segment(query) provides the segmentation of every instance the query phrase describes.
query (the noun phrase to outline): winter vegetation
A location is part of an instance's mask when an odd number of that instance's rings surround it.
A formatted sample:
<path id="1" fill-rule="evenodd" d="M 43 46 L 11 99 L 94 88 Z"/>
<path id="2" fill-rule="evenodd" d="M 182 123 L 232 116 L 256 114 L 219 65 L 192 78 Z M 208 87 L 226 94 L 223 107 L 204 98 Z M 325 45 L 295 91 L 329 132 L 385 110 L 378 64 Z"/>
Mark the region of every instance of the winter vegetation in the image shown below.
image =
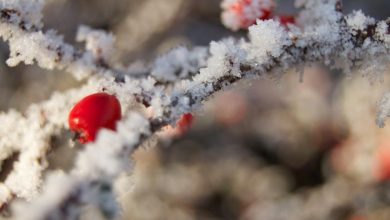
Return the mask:
<path id="1" fill-rule="evenodd" d="M 18 219 L 81 219 L 87 207 L 97 212 L 104 219 L 122 219 L 122 206 L 118 203 L 121 192 L 115 186 L 123 176 L 132 175 L 134 167 L 131 155 L 141 146 L 155 139 L 158 132 L 176 124 L 183 115 L 202 111 L 206 101 L 218 92 L 229 89 L 244 80 L 281 80 L 286 72 L 296 70 L 302 80 L 305 67 L 320 63 L 332 70 L 339 70 L 349 76 L 362 75 L 370 82 L 383 81 L 390 62 L 390 20 L 376 20 L 360 10 L 344 14 L 342 2 L 338 0 L 297 0 L 294 5 L 300 12 L 292 21 L 282 22 L 285 18 L 271 15 L 277 6 L 273 0 L 221 0 L 221 18 L 224 26 L 233 31 L 248 31 L 243 38 L 231 37 L 211 42 L 208 46 L 178 47 L 148 63 L 124 65 L 112 59 L 116 55 L 115 34 L 83 25 L 79 25 L 75 44 L 68 43 L 58 31 L 44 27 L 42 10 L 47 2 L 43 0 L 0 0 L 0 38 L 9 45 L 9 56 L 6 61 L 7 66 L 14 67 L 23 64 L 36 65 L 41 69 L 66 71 L 80 82 L 81 86 L 62 92 L 54 92 L 48 100 L 32 104 L 23 112 L 11 109 L 0 114 L 0 164 L 18 155 L 12 168 L 0 184 L 0 207 L 10 213 L 10 217 Z M 104 92 L 115 95 L 121 104 L 123 118 L 117 123 L 116 131 L 101 129 L 95 141 L 78 147 L 73 166 L 68 170 L 46 171 L 49 166 L 48 156 L 51 151 L 53 137 L 61 135 L 69 129 L 68 120 L 69 111 L 82 98 L 95 92 Z M 251 208 L 243 219 L 308 219 L 312 216 L 319 217 L 311 219 L 328 219 L 327 213 L 367 191 L 376 196 L 380 188 L 352 188 L 342 180 L 333 180 L 306 199 L 301 195 L 292 196 L 279 203 L 267 203 L 259 208 Z M 378 103 L 376 124 L 383 128 L 390 113 L 390 95 L 386 93 Z M 323 200 L 322 211 L 312 207 L 311 200 Z M 272 190 L 273 176 L 259 181 L 269 181 L 269 186 L 263 191 Z M 278 211 L 283 206 L 290 217 Z M 338 200 L 331 200 L 338 195 Z"/>

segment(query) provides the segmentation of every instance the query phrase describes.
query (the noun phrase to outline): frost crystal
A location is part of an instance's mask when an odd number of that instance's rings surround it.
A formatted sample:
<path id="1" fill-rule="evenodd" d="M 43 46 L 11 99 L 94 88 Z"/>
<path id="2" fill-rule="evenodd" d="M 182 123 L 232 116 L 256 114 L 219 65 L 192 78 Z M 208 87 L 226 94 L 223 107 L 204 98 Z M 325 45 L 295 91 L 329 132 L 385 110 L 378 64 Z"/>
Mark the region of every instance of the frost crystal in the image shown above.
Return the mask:
<path id="1" fill-rule="evenodd" d="M 256 61 L 261 61 L 266 59 L 270 59 L 279 57 L 284 50 L 284 48 L 288 46 L 292 43 L 284 28 L 280 24 L 280 23 L 272 20 L 264 21 L 257 20 L 257 25 L 254 25 L 249 28 L 249 34 L 250 44 L 246 46 L 249 53 L 249 59 L 252 59 Z"/>
<path id="2" fill-rule="evenodd" d="M 197 47 L 190 51 L 186 48 L 180 47 L 175 49 L 161 57 L 156 60 L 153 66 L 151 73 L 156 79 L 166 82 L 189 77 L 196 74 L 200 67 L 205 66 L 206 59 L 207 55 L 207 49 L 202 47 Z"/>
<path id="3" fill-rule="evenodd" d="M 41 13 L 45 0 L 0 0 L 0 9 L 7 9 L 4 13 L 11 17 L 9 20 L 13 23 L 20 23 L 21 21 L 25 21 L 26 28 L 30 29 L 35 26 L 36 27 L 42 27 L 41 21 L 42 19 L 42 13 Z"/>
<path id="4" fill-rule="evenodd" d="M 366 29 L 368 25 L 372 25 L 375 23 L 375 19 L 368 17 L 365 16 L 361 10 L 357 11 L 355 11 L 351 14 L 346 17 L 346 21 L 350 29 L 351 29 L 356 35 L 358 31 L 364 31 L 365 27 Z"/>
<path id="5" fill-rule="evenodd" d="M 86 44 L 86 49 L 91 52 L 96 59 L 101 59 L 108 60 L 113 53 L 113 48 L 115 40 L 115 37 L 111 34 L 109 34 L 103 31 L 98 30 L 94 30 L 86 26 L 80 26 L 77 35 L 76 40 L 80 42 L 85 42 Z"/>

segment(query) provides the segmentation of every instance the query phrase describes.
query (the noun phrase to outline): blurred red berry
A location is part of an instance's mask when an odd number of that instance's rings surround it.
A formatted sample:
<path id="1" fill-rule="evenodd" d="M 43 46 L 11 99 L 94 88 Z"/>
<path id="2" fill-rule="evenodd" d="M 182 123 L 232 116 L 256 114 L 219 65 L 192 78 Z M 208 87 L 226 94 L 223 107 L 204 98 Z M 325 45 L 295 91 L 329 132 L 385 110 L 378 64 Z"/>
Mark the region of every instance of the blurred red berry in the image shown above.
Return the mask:
<path id="1" fill-rule="evenodd" d="M 190 113 L 185 113 L 187 114 L 183 114 L 181 118 L 179 120 L 176 125 L 177 126 L 176 129 L 179 134 L 182 135 L 186 133 L 187 133 L 191 126 L 193 121 L 193 115 Z"/>
<path id="2" fill-rule="evenodd" d="M 271 19 L 272 11 L 275 6 L 275 2 L 272 0 L 242 0 L 230 1 L 226 0 L 222 3 L 222 7 L 224 11 L 222 15 L 223 23 L 232 30 L 245 29 L 254 24 L 255 24 L 257 19 L 264 20 Z"/>
<path id="3" fill-rule="evenodd" d="M 81 143 L 86 143 L 94 141 L 99 130 L 99 129 L 104 128 L 108 129 L 115 130 L 117 121 L 121 119 L 121 108 L 120 104 L 118 100 L 115 96 L 104 93 L 96 93 L 86 97 L 81 100 L 74 106 L 69 115 L 68 121 L 70 129 L 75 132 L 78 139 Z"/>
<path id="4" fill-rule="evenodd" d="M 351 216 L 348 220 L 365 220 L 367 219 L 363 216 L 359 215 L 355 215 Z"/>
<path id="5" fill-rule="evenodd" d="M 249 1 L 247 0 L 242 0 L 244 1 L 239 1 L 235 4 L 231 6 L 231 11 L 236 15 L 239 20 L 240 26 L 243 29 L 245 29 L 254 24 L 255 24 L 257 18 L 258 19 L 263 20 L 270 19 L 271 17 L 271 10 L 263 9 L 260 10 L 262 15 L 258 17 L 250 18 L 246 16 L 245 15 L 245 7 L 251 3 L 246 3 Z"/>
<path id="6" fill-rule="evenodd" d="M 376 162 L 377 164 L 375 172 L 375 176 L 378 181 L 385 181 L 390 179 L 390 141 L 386 141 L 388 142 L 383 142 L 378 148 L 376 156 Z"/>
<path id="7" fill-rule="evenodd" d="M 289 15 L 280 15 L 282 16 L 278 16 L 277 18 L 281 24 L 281 25 L 286 26 L 289 24 L 295 24 L 296 22 L 295 16 Z"/>

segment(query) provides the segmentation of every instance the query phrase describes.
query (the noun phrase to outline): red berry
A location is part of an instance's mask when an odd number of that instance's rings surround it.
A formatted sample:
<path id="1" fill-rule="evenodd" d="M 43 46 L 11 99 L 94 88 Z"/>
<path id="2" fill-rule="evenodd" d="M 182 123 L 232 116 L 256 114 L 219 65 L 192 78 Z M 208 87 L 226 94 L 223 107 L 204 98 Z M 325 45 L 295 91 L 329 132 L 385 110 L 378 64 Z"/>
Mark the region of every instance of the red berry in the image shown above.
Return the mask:
<path id="1" fill-rule="evenodd" d="M 278 16 L 278 19 L 280 23 L 284 26 L 287 26 L 289 24 L 295 24 L 296 20 L 295 22 L 295 16 L 289 15 L 280 15 L 282 16 Z"/>
<path id="2" fill-rule="evenodd" d="M 224 11 L 222 15 L 223 23 L 232 30 L 245 29 L 254 24 L 255 24 L 257 19 L 266 20 L 271 18 L 272 12 L 275 6 L 275 1 L 249 0 L 241 0 L 227 1 L 229 0 L 222 2 L 222 7 Z"/>
<path id="3" fill-rule="evenodd" d="M 191 113 L 187 113 L 183 115 L 182 116 L 177 123 L 177 130 L 180 135 L 185 134 L 190 128 L 192 124 L 193 120 L 193 115 Z"/>
<path id="4" fill-rule="evenodd" d="M 379 146 L 376 153 L 376 166 L 374 171 L 375 171 L 374 175 L 378 181 L 385 181 L 390 180 L 390 141 L 382 141 L 382 142 Z"/>
<path id="5" fill-rule="evenodd" d="M 70 129 L 75 132 L 78 138 L 81 143 L 86 143 L 94 141 L 99 130 L 99 129 L 104 128 L 108 129 L 115 130 L 116 126 L 116 122 L 121 119 L 121 108 L 120 104 L 118 100 L 115 96 L 104 93 L 96 93 L 86 97 L 81 100 L 74 106 L 69 115 L 68 121 Z"/>

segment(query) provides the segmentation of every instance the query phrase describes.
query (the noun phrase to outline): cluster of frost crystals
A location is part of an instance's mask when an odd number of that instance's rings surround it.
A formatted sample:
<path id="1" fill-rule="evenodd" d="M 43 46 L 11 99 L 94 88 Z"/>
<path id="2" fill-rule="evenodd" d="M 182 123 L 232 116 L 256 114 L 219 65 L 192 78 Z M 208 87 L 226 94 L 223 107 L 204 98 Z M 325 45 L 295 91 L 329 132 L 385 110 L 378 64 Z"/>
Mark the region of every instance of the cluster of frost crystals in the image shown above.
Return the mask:
<path id="1" fill-rule="evenodd" d="M 375 19 L 370 17 L 365 16 L 361 10 L 357 10 L 359 11 L 354 11 L 349 15 L 346 18 L 346 22 L 352 33 L 357 34 L 358 34 L 359 31 L 364 31 L 365 27 L 366 29 L 368 25 L 372 25 L 375 23 Z"/>
<path id="2" fill-rule="evenodd" d="M 117 126 L 117 132 L 102 129 L 99 133 L 96 142 L 90 146 L 87 146 L 85 150 L 78 155 L 74 171 L 76 175 L 90 178 L 91 179 L 96 179 L 103 175 L 111 177 L 112 176 L 117 176 L 123 171 L 127 170 L 129 164 L 128 159 L 129 154 L 133 151 L 137 143 L 139 143 L 141 134 L 145 134 L 146 135 L 150 133 L 149 128 L 149 122 L 139 114 L 134 113 L 129 115 L 126 119 L 119 122 Z"/>
<path id="3" fill-rule="evenodd" d="M 87 51 L 83 52 L 77 51 L 72 45 L 65 43 L 62 36 L 57 34 L 54 30 L 43 31 L 36 25 L 34 29 L 28 30 L 26 21 L 22 20 L 22 14 L 18 11 L 3 9 L 7 12 L 6 21 L 0 23 L 0 36 L 3 40 L 8 42 L 10 49 L 10 56 L 6 63 L 10 66 L 15 66 L 22 62 L 28 65 L 36 63 L 41 67 L 45 69 L 64 69 L 72 74 L 76 79 L 81 80 L 95 73 L 102 74 L 112 74 L 112 70 L 108 70 L 102 67 L 103 62 L 113 54 L 113 45 L 115 39 L 113 35 L 102 31 L 93 30 L 83 25 L 79 31 L 77 40 L 86 42 Z M 20 20 L 20 24 L 17 22 L 12 22 L 14 16 Z M 20 7 L 24 6 L 21 3 Z"/>
<path id="4" fill-rule="evenodd" d="M 108 33 L 104 31 L 91 29 L 90 27 L 83 25 L 81 26 L 80 26 L 77 33 L 76 40 L 79 42 L 85 42 L 86 44 L 86 49 L 91 52 L 94 58 L 98 59 L 109 60 L 114 51 L 114 47 L 115 39 L 114 35 L 112 33 Z"/>
<path id="5" fill-rule="evenodd" d="M 386 64 L 390 59 L 388 55 L 389 51 L 388 34 L 386 30 L 388 26 L 386 22 L 382 21 L 375 27 L 376 22 L 373 18 L 366 16 L 360 11 L 353 11 L 349 16 L 344 16 L 334 8 L 338 5 L 336 0 L 322 1 L 321 0 L 309 1 L 296 1 L 299 6 L 307 8 L 300 13 L 299 20 L 303 28 L 302 33 L 297 32 L 301 37 L 297 39 L 295 44 L 299 47 L 303 48 L 308 47 L 314 49 L 305 51 L 306 60 L 315 60 L 322 59 L 324 63 L 334 68 L 342 69 L 346 74 L 350 74 L 353 70 L 365 76 L 376 79 L 380 78 L 380 74 L 386 69 Z"/>
<path id="6" fill-rule="evenodd" d="M 267 62 L 267 59 L 276 58 L 280 56 L 284 51 L 284 49 L 292 43 L 287 32 L 284 27 L 281 26 L 280 23 L 272 20 L 262 21 L 258 20 L 256 25 L 249 27 L 249 36 L 250 42 L 244 46 L 248 52 L 248 59 L 259 62 Z"/>
<path id="7" fill-rule="evenodd" d="M 22 29 L 29 30 L 35 28 L 40 28 L 44 25 L 41 24 L 42 16 L 41 10 L 42 11 L 44 0 L 0 0 L 0 9 L 2 14 L 2 18 L 7 21 L 0 23 L 0 37 L 9 42 L 11 54 L 9 59 L 7 60 L 7 64 L 11 66 L 15 66 L 23 61 L 27 64 L 32 64 L 34 60 L 38 62 L 41 67 L 52 69 L 55 65 L 54 60 L 58 56 L 54 53 L 44 49 L 45 48 L 56 47 L 52 44 L 55 44 L 56 38 L 54 38 L 52 42 L 48 42 L 44 33 L 40 32 L 25 33 Z M 50 31 L 46 34 L 52 36 L 53 32 Z"/>
<path id="8" fill-rule="evenodd" d="M 384 42 L 387 49 L 390 49 L 390 38 L 389 29 L 390 19 L 388 22 L 384 21 L 382 21 L 378 22 L 376 29 L 376 37 L 380 40 Z"/>
<path id="9" fill-rule="evenodd" d="M 149 76 L 146 78 L 132 78 L 128 76 L 124 76 L 123 83 L 119 84 L 115 81 L 115 77 L 105 77 L 99 80 L 98 85 L 99 90 L 107 92 L 107 93 L 115 95 L 119 100 L 121 104 L 123 114 L 127 114 L 127 110 L 128 111 L 137 104 L 136 99 L 139 98 L 141 99 L 144 98 L 150 101 L 148 98 L 153 96 L 158 93 L 163 93 L 163 89 L 156 86 L 157 80 L 153 77 Z M 156 109 L 161 107 L 157 106 L 156 105 Z M 139 100 L 139 102 L 143 102 Z"/>
<path id="10" fill-rule="evenodd" d="M 374 79 L 381 78 L 381 74 L 387 69 L 387 65 L 390 61 L 390 57 L 388 55 L 390 48 L 388 38 L 389 34 L 384 34 L 386 28 L 384 26 L 380 21 L 377 25 L 375 19 L 365 15 L 360 11 L 355 11 L 346 17 L 346 24 L 350 32 L 357 42 L 361 41 L 361 47 L 350 43 L 345 43 L 349 48 L 347 47 L 343 54 L 344 62 L 348 63 L 352 66 L 353 64 L 357 71 L 363 75 Z M 345 61 L 349 59 L 349 63 Z"/>
<path id="11" fill-rule="evenodd" d="M 222 16 L 222 21 L 225 26 L 235 31 L 250 25 L 259 18 L 261 18 L 271 11 L 275 6 L 275 0 L 223 0 L 221 6 L 223 11 Z"/>
<path id="12" fill-rule="evenodd" d="M 27 204 L 21 202 L 19 203 L 15 203 L 12 208 L 18 214 L 17 219 L 43 219 L 42 214 L 51 212 L 56 209 L 57 203 L 71 192 L 76 184 L 76 180 L 74 179 L 67 178 L 63 172 L 57 171 L 49 174 L 44 185 L 44 194 L 39 197 L 39 199 L 36 199 L 34 203 L 30 204 L 30 211 L 26 211 L 27 207 L 26 208 Z M 56 213 L 52 213 L 52 219 L 61 219 L 62 213 L 54 211 Z M 79 214 L 80 210 L 76 207 L 73 207 L 73 211 L 74 215 Z M 76 216 L 69 216 L 75 219 L 76 219 Z"/>
<path id="13" fill-rule="evenodd" d="M 196 47 L 190 50 L 184 47 L 180 47 L 173 50 L 161 57 L 156 60 L 153 66 L 151 73 L 157 80 L 165 82 L 174 81 L 183 78 L 187 78 L 190 76 L 194 75 L 198 72 L 199 68 L 205 66 L 206 62 L 207 52 L 207 48 L 203 47 Z"/>
<path id="14" fill-rule="evenodd" d="M 312 1 L 306 1 L 305 6 L 306 10 L 304 10 L 299 14 L 298 21 L 303 28 L 302 33 L 303 36 L 297 40 L 296 45 L 301 48 L 308 47 L 313 47 L 315 43 L 317 48 L 306 51 L 306 56 L 310 59 L 323 58 L 325 63 L 329 64 L 331 62 L 331 58 L 335 51 L 334 51 L 340 44 L 341 35 L 340 32 L 340 20 L 343 15 L 335 10 L 336 0 L 323 1 L 321 0 L 316 0 Z"/>
<path id="15" fill-rule="evenodd" d="M 172 122 L 178 119 L 183 114 L 191 111 L 198 107 L 202 100 L 210 94 L 214 89 L 212 85 L 216 80 L 225 76 L 231 76 L 240 77 L 241 71 L 240 73 L 239 66 L 240 62 L 236 62 L 237 59 L 240 59 L 238 47 L 234 45 L 235 41 L 232 39 L 228 39 L 220 42 L 211 42 L 209 51 L 210 55 L 207 60 L 205 67 L 200 69 L 198 74 L 193 77 L 192 80 L 184 80 L 177 82 L 174 86 L 173 92 L 170 94 L 165 94 L 163 90 L 158 90 L 153 94 L 151 102 L 153 111 L 155 117 L 165 118 L 166 121 Z M 167 112 L 171 113 L 167 116 L 163 114 Z M 172 103 L 174 103 L 174 108 L 172 108 Z"/>
<path id="16" fill-rule="evenodd" d="M 10 15 L 10 22 L 17 24 L 23 22 L 26 28 L 29 29 L 33 26 L 37 27 L 41 27 L 42 13 L 41 14 L 45 0 L 0 0 L 0 9 L 9 11 L 6 14 Z"/>
<path id="17" fill-rule="evenodd" d="M 62 36 L 56 35 L 55 31 L 51 30 L 45 33 L 40 31 L 38 32 L 33 32 L 27 35 L 22 32 L 14 31 L 12 36 L 9 40 L 10 56 L 6 62 L 10 66 L 15 66 L 22 62 L 28 65 L 32 65 L 36 62 L 39 66 L 48 69 L 53 69 L 58 66 L 59 53 L 56 49 L 60 47 L 63 43 L 63 39 Z M 69 54 L 73 54 L 73 48 L 69 47 L 63 47 L 63 50 L 65 50 L 61 56 L 62 61 L 70 62 L 72 58 Z"/>
<path id="18" fill-rule="evenodd" d="M 225 75 L 230 75 L 230 74 L 234 75 L 239 76 L 238 67 L 235 68 L 230 66 L 233 64 L 233 59 L 240 59 L 240 52 L 234 44 L 236 42 L 232 39 L 228 39 L 220 42 L 210 42 L 210 52 L 211 56 L 208 58 L 206 67 L 200 69 L 200 73 L 194 77 L 194 81 L 203 82 L 211 82 Z M 233 71 L 229 70 L 233 69 Z"/>

